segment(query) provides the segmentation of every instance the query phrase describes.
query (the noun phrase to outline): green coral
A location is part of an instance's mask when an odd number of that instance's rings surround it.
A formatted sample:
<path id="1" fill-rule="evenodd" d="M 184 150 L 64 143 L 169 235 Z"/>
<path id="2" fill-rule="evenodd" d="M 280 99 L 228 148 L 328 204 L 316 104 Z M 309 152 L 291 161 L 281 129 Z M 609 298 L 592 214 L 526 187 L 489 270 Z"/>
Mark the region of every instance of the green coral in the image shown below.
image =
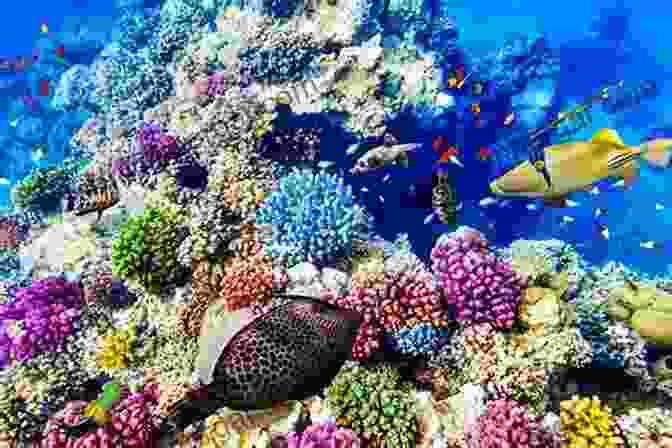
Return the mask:
<path id="1" fill-rule="evenodd" d="M 528 403 L 532 412 L 538 415 L 543 415 L 545 396 L 544 392 L 546 381 L 539 383 L 521 383 L 518 379 L 520 373 L 527 370 L 542 369 L 547 372 L 560 368 L 574 366 L 576 357 L 576 331 L 572 328 L 571 328 L 541 336 L 529 336 L 527 346 L 524 351 L 516 350 L 505 335 L 498 334 L 494 337 L 496 341 L 495 348 L 496 357 L 495 372 L 493 383 L 511 386 L 513 400 Z"/>
<path id="2" fill-rule="evenodd" d="M 400 373 L 395 369 L 386 365 L 373 367 L 347 366 L 342 369 L 328 388 L 327 393 L 328 406 L 340 425 L 348 427 L 359 433 L 370 433 L 384 440 L 384 446 L 391 447 L 410 448 L 415 446 L 416 430 L 416 404 L 409 385 L 400 383 Z"/>
<path id="3" fill-rule="evenodd" d="M 16 389 L 14 384 L 10 383 L 0 383 L 0 433 L 7 433 L 16 431 L 17 427 L 17 420 L 16 416 L 17 412 L 16 407 Z"/>
<path id="4" fill-rule="evenodd" d="M 141 285 L 150 291 L 158 291 L 173 279 L 175 274 L 177 250 L 177 229 L 178 217 L 176 211 L 168 208 L 147 207 L 141 215 L 132 217 L 121 226 L 119 237 L 112 244 L 112 266 L 114 275 L 124 278 L 139 281 Z"/>

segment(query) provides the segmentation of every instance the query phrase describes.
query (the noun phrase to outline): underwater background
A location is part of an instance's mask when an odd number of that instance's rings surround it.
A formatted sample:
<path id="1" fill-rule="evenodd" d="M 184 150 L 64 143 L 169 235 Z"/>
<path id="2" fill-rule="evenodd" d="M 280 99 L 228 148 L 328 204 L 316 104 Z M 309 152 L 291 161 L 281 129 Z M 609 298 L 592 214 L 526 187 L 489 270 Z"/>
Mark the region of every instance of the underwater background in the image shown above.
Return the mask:
<path id="1" fill-rule="evenodd" d="M 652 2 L 544 2 L 474 3 L 443 0 L 117 0 L 108 3 L 74 0 L 39 5 L 8 4 L 0 44 L 0 448 L 22 446 L 85 447 L 322 448 L 339 439 L 345 447 L 398 448 L 599 447 L 672 445 L 672 261 L 671 163 L 652 163 L 672 152 L 671 78 L 672 54 L 666 39 L 670 6 Z M 570 192 L 566 202 L 495 196 L 493 185 L 525 161 L 538 162 L 539 148 L 566 143 L 570 155 L 583 144 L 599 147 L 580 163 L 551 166 L 555 184 L 573 184 L 589 163 L 607 163 L 611 174 L 638 159 L 634 179 L 598 176 Z M 613 151 L 608 159 L 598 159 L 598 150 Z"/>

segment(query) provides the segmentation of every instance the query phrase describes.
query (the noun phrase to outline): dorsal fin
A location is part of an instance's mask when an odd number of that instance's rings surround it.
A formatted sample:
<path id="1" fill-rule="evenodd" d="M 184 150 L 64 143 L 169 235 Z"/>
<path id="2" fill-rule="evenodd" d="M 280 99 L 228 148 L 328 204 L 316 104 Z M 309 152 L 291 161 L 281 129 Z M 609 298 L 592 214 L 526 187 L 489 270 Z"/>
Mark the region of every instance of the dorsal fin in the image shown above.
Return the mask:
<path id="1" fill-rule="evenodd" d="M 624 147 L 626 146 L 621 139 L 618 133 L 612 129 L 604 128 L 599 130 L 592 136 L 591 141 L 592 143 L 603 144 L 607 144 L 611 146 Z"/>

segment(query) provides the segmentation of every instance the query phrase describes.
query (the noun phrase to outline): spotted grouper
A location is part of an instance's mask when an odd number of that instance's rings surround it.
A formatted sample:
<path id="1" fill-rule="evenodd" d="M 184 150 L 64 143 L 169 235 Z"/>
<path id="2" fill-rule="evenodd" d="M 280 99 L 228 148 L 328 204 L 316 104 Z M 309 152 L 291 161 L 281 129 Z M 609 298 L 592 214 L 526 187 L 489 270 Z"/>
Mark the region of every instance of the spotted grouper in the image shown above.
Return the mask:
<path id="1" fill-rule="evenodd" d="M 309 298 L 298 296 L 283 296 L 285 303 L 273 307 L 258 316 L 250 307 L 226 314 L 223 318 L 205 322 L 201 331 L 196 371 L 199 381 L 203 386 L 194 393 L 190 399 L 179 403 L 174 414 L 166 423 L 178 431 L 224 407 L 237 411 L 244 415 L 256 415 L 285 406 L 288 401 L 300 401 L 316 395 L 329 385 L 351 353 L 353 343 L 361 322 L 360 314 Z"/>

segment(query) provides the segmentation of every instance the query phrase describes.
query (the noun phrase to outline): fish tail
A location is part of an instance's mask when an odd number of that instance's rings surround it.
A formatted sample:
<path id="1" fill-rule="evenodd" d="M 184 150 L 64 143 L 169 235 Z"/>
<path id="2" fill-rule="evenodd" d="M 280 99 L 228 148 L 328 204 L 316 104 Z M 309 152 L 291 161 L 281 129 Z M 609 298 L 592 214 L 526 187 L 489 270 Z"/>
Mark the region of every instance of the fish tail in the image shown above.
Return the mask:
<path id="1" fill-rule="evenodd" d="M 640 145 L 640 149 L 642 158 L 652 165 L 662 168 L 666 168 L 672 166 L 672 139 L 652 139 Z"/>

